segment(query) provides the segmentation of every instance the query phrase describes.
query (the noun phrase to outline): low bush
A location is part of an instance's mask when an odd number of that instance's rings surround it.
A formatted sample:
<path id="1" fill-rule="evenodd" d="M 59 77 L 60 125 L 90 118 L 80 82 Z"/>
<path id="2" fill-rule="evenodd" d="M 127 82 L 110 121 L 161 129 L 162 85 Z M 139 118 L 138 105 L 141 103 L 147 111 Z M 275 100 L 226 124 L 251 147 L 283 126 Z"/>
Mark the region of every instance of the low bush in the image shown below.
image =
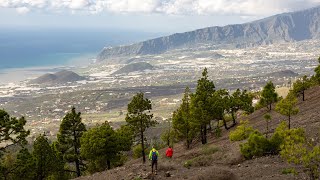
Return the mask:
<path id="1" fill-rule="evenodd" d="M 241 141 L 247 139 L 250 135 L 250 134 L 254 132 L 254 130 L 252 126 L 249 126 L 249 121 L 247 120 L 245 121 L 240 121 L 240 125 L 238 126 L 237 127 L 234 131 L 230 132 L 229 137 L 230 140 L 233 141 Z"/>
<path id="2" fill-rule="evenodd" d="M 258 156 L 262 156 L 269 152 L 271 147 L 271 144 L 267 138 L 259 132 L 257 131 L 253 132 L 255 133 L 250 134 L 250 135 L 247 142 L 240 145 L 240 149 L 242 154 L 246 159 L 250 159 L 255 156 L 260 157 Z"/>
<path id="3" fill-rule="evenodd" d="M 212 146 L 208 145 L 204 145 L 202 148 L 202 154 L 207 155 L 211 155 L 217 152 L 218 150 L 219 152 L 219 148 L 215 146 L 211 145 Z"/>
<path id="4" fill-rule="evenodd" d="M 282 170 L 282 174 L 289 174 L 298 175 L 298 172 L 293 168 L 287 168 Z"/>
<path id="5" fill-rule="evenodd" d="M 194 167 L 200 167 L 213 165 L 212 164 L 213 159 L 212 156 L 208 156 L 206 155 L 204 156 L 199 156 L 189 160 L 185 161 L 184 165 L 183 166 L 187 168 Z"/>
<path id="6" fill-rule="evenodd" d="M 133 149 L 133 156 L 134 158 L 138 158 L 142 157 L 142 148 L 141 144 L 134 146 Z M 149 150 L 145 149 L 145 154 L 148 155 L 148 151 Z"/>
<path id="7" fill-rule="evenodd" d="M 286 122 L 283 122 L 279 124 L 280 125 L 276 128 L 275 132 L 271 138 L 269 139 L 262 135 L 260 132 L 256 131 L 250 134 L 250 135 L 247 142 L 240 145 L 240 149 L 242 154 L 246 159 L 250 159 L 254 157 L 258 157 L 263 156 L 269 154 L 277 154 L 282 150 L 281 148 L 285 142 L 285 138 L 293 134 L 302 134 L 299 129 L 288 129 L 288 126 Z"/>

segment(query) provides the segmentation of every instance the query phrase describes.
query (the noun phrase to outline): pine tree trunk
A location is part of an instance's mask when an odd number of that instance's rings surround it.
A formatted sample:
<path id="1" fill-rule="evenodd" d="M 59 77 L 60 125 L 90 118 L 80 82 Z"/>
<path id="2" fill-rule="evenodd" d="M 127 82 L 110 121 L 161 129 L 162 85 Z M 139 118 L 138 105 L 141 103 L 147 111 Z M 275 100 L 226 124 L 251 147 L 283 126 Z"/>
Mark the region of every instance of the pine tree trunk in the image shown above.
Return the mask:
<path id="1" fill-rule="evenodd" d="M 303 101 L 305 101 L 305 91 L 303 89 L 302 93 L 303 97 Z"/>
<path id="2" fill-rule="evenodd" d="M 141 119 L 140 121 L 140 125 L 141 125 L 140 129 L 141 141 L 142 151 L 143 163 L 147 162 L 146 161 L 145 154 L 144 139 L 144 136 L 142 126 L 143 125 Z"/>
<path id="3" fill-rule="evenodd" d="M 268 120 L 267 122 L 267 127 L 266 138 L 268 138 L 269 126 Z"/>
<path id="4" fill-rule="evenodd" d="M 222 117 L 223 123 L 226 130 L 230 129 L 228 128 L 227 125 L 226 121 L 224 117 Z M 218 120 L 218 124 L 219 126 L 219 122 Z"/>
<path id="5" fill-rule="evenodd" d="M 233 110 L 231 114 L 232 115 L 233 123 L 233 127 L 236 123 L 236 121 L 235 116 Z"/>
<path id="6" fill-rule="evenodd" d="M 208 126 L 204 125 L 203 138 L 203 144 L 206 144 L 207 142 L 207 127 Z"/>
<path id="7" fill-rule="evenodd" d="M 272 107 L 272 103 L 270 103 L 269 107 L 269 111 L 271 111 Z"/>
<path id="8" fill-rule="evenodd" d="M 290 115 L 288 116 L 289 118 L 289 123 L 288 126 L 290 130 L 290 125 L 291 121 L 290 123 L 291 119 Z"/>
<path id="9" fill-rule="evenodd" d="M 111 164 L 110 160 L 107 160 L 107 167 L 109 171 L 111 168 Z"/>
<path id="10" fill-rule="evenodd" d="M 76 169 L 77 177 L 80 177 L 81 176 L 80 165 L 79 158 L 79 154 L 77 149 L 77 145 L 75 144 L 77 144 L 77 140 L 76 133 L 77 132 L 73 131 L 74 141 L 74 152 L 77 157 L 77 159 L 75 161 Z"/>
<path id="11" fill-rule="evenodd" d="M 204 125 L 201 125 L 201 140 L 202 144 L 205 144 L 205 129 Z"/>

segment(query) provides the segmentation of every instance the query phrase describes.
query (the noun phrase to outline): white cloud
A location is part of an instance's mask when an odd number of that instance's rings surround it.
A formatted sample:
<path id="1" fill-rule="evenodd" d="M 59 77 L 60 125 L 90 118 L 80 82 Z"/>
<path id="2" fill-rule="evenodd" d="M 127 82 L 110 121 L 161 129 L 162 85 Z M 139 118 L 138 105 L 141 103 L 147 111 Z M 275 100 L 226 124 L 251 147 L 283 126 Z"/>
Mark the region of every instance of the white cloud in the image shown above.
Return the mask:
<path id="1" fill-rule="evenodd" d="M 25 7 L 19 7 L 15 9 L 17 10 L 16 11 L 20 14 L 25 14 L 29 12 L 31 10 L 29 8 Z"/>
<path id="2" fill-rule="evenodd" d="M 26 12 L 37 9 L 39 10 L 60 12 L 67 11 L 75 12 L 79 11 L 86 11 L 90 13 L 97 13 L 105 11 L 115 13 L 152 13 L 169 14 L 192 15 L 204 15 L 227 14 L 233 14 L 243 16 L 261 16 L 302 9 L 318 5 L 320 5 L 320 0 L 0 0 L 0 7 L 11 8 L 16 8 L 18 12 Z"/>
<path id="3" fill-rule="evenodd" d="M 71 0 L 70 4 L 69 5 L 70 8 L 73 9 L 83 9 L 87 8 L 90 4 L 91 3 L 87 0 Z"/>

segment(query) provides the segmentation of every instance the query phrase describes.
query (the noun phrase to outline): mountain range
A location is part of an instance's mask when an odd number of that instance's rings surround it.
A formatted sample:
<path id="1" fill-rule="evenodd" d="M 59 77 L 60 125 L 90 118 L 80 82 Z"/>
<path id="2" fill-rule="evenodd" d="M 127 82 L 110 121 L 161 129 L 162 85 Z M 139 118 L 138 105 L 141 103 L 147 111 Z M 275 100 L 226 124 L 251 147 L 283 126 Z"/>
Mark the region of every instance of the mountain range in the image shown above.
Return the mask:
<path id="1" fill-rule="evenodd" d="M 242 48 L 269 44 L 287 42 L 293 42 L 320 38 L 320 6 L 300 11 L 280 14 L 248 23 L 229 25 L 221 27 L 217 26 L 200 29 L 193 31 L 175 34 L 145 41 L 129 45 L 113 47 L 105 47 L 97 58 L 99 62 L 109 58 L 123 56 L 130 56 L 145 55 L 160 54 L 164 52 L 181 48 L 195 47 L 204 44 L 209 44 L 213 45 L 217 48 L 221 47 L 226 48 Z"/>

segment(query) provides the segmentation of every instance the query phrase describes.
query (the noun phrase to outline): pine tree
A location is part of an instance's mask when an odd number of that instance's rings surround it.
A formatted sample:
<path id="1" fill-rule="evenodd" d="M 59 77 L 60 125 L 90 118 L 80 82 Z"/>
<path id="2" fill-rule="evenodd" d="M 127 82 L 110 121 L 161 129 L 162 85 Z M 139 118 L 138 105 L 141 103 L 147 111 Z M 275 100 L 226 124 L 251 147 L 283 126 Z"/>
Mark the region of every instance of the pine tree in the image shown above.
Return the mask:
<path id="1" fill-rule="evenodd" d="M 236 119 L 235 114 L 240 110 L 242 110 L 248 113 L 253 112 L 254 108 L 253 109 L 252 102 L 253 98 L 246 90 L 242 91 L 239 89 L 238 89 L 230 96 L 229 101 L 229 110 L 232 116 L 233 122 L 233 126 L 236 125 Z"/>
<path id="2" fill-rule="evenodd" d="M 86 130 L 85 126 L 82 122 L 81 118 L 81 114 L 80 112 L 76 113 L 76 111 L 74 107 L 73 107 L 71 111 L 65 115 L 60 126 L 59 132 L 57 136 L 58 140 L 58 145 L 57 145 L 59 150 L 62 154 L 65 161 L 71 163 L 75 163 L 77 177 L 81 176 L 81 166 L 83 165 L 82 160 L 80 154 L 80 139 Z"/>
<path id="3" fill-rule="evenodd" d="M 221 119 L 223 122 L 223 124 L 226 130 L 230 129 L 229 128 L 227 125 L 225 118 L 225 112 L 229 111 L 230 107 L 230 98 L 229 93 L 228 91 L 224 89 L 220 89 L 220 90 L 215 91 L 213 96 L 210 100 L 211 107 L 211 111 L 215 114 L 213 116 L 216 121 L 217 119 L 218 123 Z M 219 126 L 219 123 L 216 124 Z M 216 128 L 221 128 L 219 127 L 218 127 Z"/>
<path id="4" fill-rule="evenodd" d="M 315 70 L 315 75 L 314 76 L 316 79 L 319 85 L 320 83 L 320 56 L 318 59 L 319 65 L 315 68 L 314 72 Z"/>
<path id="5" fill-rule="evenodd" d="M 301 166 L 298 167 L 304 167 L 304 172 L 310 173 L 309 174 L 310 180 L 314 180 L 319 179 L 320 175 L 320 146 L 315 144 L 312 140 L 307 138 L 304 129 L 300 128 L 296 128 L 298 129 L 293 129 L 284 131 L 284 137 L 280 153 L 281 157 L 287 160 L 287 161 Z"/>
<path id="6" fill-rule="evenodd" d="M 146 161 L 145 154 L 145 148 L 144 139 L 145 141 L 144 133 L 147 128 L 151 127 L 156 125 L 158 123 L 156 121 L 152 119 L 154 114 L 150 114 L 150 110 L 152 109 L 152 105 L 150 100 L 146 98 L 144 98 L 144 94 L 141 92 L 135 95 L 130 103 L 128 105 L 128 109 L 127 107 L 128 112 L 126 116 L 126 121 L 128 125 L 132 127 L 134 131 L 136 136 L 140 137 L 140 142 L 142 147 L 142 151 L 143 163 L 147 162 Z"/>
<path id="7" fill-rule="evenodd" d="M 265 113 L 264 118 L 267 124 L 266 129 L 266 138 L 268 138 L 269 130 L 269 124 L 271 120 L 271 118 L 272 118 L 270 114 L 266 114 Z"/>
<path id="8" fill-rule="evenodd" d="M 55 156 L 53 150 L 50 145 L 47 138 L 43 135 L 39 135 L 36 139 L 34 143 L 33 148 L 34 149 L 32 154 L 35 160 L 35 166 L 36 178 L 34 178 L 38 180 L 42 180 L 46 179 L 55 172 L 56 161 Z"/>
<path id="9" fill-rule="evenodd" d="M 5 151 L 8 146 L 11 146 L 17 144 L 23 145 L 27 143 L 26 139 L 25 139 L 30 133 L 30 131 L 24 129 L 24 127 L 26 123 L 26 121 L 24 117 L 22 117 L 18 119 L 15 117 L 10 117 L 10 115 L 5 111 L 0 109 L 0 143 L 5 143 L 3 144 L 5 145 L 0 147 L 0 156 L 1 158 L 1 154 Z"/>
<path id="10" fill-rule="evenodd" d="M 120 151 L 119 140 L 116 133 L 108 123 L 104 123 L 103 125 L 93 128 L 84 133 L 81 139 L 81 155 L 89 161 L 89 167 L 90 165 L 89 171 L 93 172 L 102 171 L 106 169 L 106 168 L 111 169 L 111 163 L 116 157 Z"/>
<path id="11" fill-rule="evenodd" d="M 208 72 L 206 67 L 202 73 L 202 78 L 198 80 L 197 85 L 196 91 L 195 93 L 191 95 L 191 114 L 198 124 L 200 128 L 200 132 L 202 144 L 206 144 L 207 142 L 207 127 L 210 123 L 213 117 L 214 113 L 211 108 L 212 108 L 210 101 L 210 100 L 213 96 L 214 91 L 215 93 L 215 87 L 213 82 L 208 79 Z"/>
<path id="12" fill-rule="evenodd" d="M 30 180 L 35 179 L 36 175 L 35 168 L 35 159 L 29 151 L 25 148 L 24 148 L 20 150 L 17 156 L 17 159 L 15 163 L 15 167 L 16 167 L 13 174 L 14 174 L 13 180 L 14 179 L 21 179 L 22 176 L 24 178 L 22 179 Z"/>
<path id="13" fill-rule="evenodd" d="M 287 97 L 286 98 L 281 100 L 276 106 L 276 111 L 283 115 L 288 116 L 288 128 L 290 129 L 291 116 L 296 115 L 299 111 L 300 110 L 296 107 L 297 101 L 296 97 L 292 94 L 294 93 L 289 93 Z"/>
<path id="14" fill-rule="evenodd" d="M 196 134 L 196 129 L 192 121 L 192 119 L 190 109 L 190 91 L 189 87 L 186 87 L 182 101 L 182 103 L 180 106 L 173 114 L 172 120 L 173 128 L 177 133 L 178 138 L 180 139 L 184 139 L 186 142 L 186 147 L 189 149 L 192 142 Z"/>
<path id="15" fill-rule="evenodd" d="M 275 91 L 275 87 L 273 83 L 270 80 L 263 89 L 261 94 L 261 98 L 259 103 L 264 106 L 268 106 L 267 107 L 270 112 L 272 108 L 272 103 L 277 102 L 278 100 L 278 95 Z"/>
<path id="16" fill-rule="evenodd" d="M 293 91 L 297 96 L 301 94 L 302 96 L 302 100 L 305 101 L 305 91 L 310 88 L 311 84 L 311 83 L 307 76 L 302 76 L 304 77 L 300 80 L 297 80 L 293 85 Z"/>
<path id="17" fill-rule="evenodd" d="M 118 143 L 116 144 L 118 145 L 120 150 L 123 151 L 130 151 L 133 144 L 134 137 L 134 133 L 133 128 L 127 125 L 123 125 L 118 129 L 116 130 L 117 140 Z"/>

